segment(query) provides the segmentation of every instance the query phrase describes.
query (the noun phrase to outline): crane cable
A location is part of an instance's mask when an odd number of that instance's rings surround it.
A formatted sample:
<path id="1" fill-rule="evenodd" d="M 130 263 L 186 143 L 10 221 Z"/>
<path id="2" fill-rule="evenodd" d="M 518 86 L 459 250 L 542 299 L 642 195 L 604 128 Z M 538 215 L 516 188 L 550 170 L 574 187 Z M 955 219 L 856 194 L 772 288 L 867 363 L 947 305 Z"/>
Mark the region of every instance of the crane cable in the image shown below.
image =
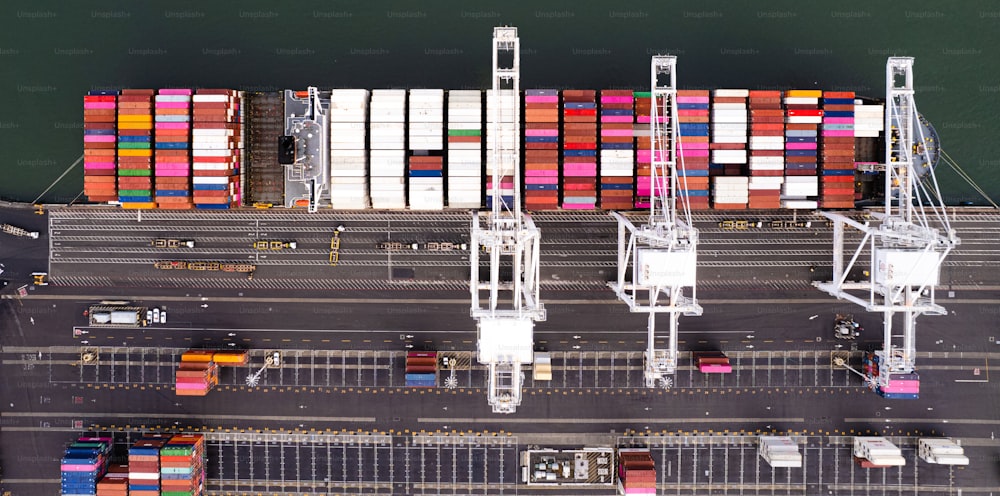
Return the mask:
<path id="1" fill-rule="evenodd" d="M 997 203 L 992 200 L 987 194 L 958 164 L 945 150 L 941 149 L 940 151 L 941 155 L 945 162 L 949 166 L 978 193 L 990 203 L 995 208 L 1000 208 Z"/>

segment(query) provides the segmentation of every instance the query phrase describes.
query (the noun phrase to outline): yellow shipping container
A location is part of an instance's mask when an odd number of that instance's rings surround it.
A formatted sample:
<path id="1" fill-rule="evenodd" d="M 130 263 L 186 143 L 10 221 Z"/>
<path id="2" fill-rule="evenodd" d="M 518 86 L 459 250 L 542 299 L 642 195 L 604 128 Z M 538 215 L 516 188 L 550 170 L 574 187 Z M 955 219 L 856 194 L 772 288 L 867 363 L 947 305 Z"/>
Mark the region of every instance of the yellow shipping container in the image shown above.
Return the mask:
<path id="1" fill-rule="evenodd" d="M 247 352 L 243 351 L 236 352 L 222 351 L 214 353 L 214 361 L 221 366 L 242 365 L 247 363 Z"/>
<path id="2" fill-rule="evenodd" d="M 152 149 L 118 149 L 118 155 L 122 157 L 152 157 Z"/>
<path id="3" fill-rule="evenodd" d="M 822 97 L 822 90 L 788 90 L 785 94 L 786 97 L 797 97 L 814 98 L 818 98 Z"/>
<path id="4" fill-rule="evenodd" d="M 181 357 L 181 362 L 212 362 L 215 352 L 208 350 L 190 350 L 183 353 Z"/>
<path id="5" fill-rule="evenodd" d="M 152 116 L 147 114 L 137 115 L 131 115 L 123 114 L 118 116 L 118 122 L 152 122 Z"/>
<path id="6" fill-rule="evenodd" d="M 124 209 L 155 209 L 157 205 L 155 202 L 123 202 L 120 206 Z"/>
<path id="7" fill-rule="evenodd" d="M 152 130 L 152 122 L 146 121 L 148 122 L 118 122 L 118 129 L 141 130 Z"/>

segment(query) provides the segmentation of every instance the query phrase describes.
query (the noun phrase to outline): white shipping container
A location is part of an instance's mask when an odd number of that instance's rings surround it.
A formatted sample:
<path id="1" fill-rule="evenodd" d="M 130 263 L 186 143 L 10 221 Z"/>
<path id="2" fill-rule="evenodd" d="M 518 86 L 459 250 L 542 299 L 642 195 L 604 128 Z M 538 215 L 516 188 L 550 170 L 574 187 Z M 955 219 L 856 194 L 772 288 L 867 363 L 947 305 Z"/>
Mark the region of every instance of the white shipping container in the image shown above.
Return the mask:
<path id="1" fill-rule="evenodd" d="M 745 150 L 712 150 L 712 160 L 714 163 L 725 164 L 739 164 L 746 163 L 747 155 Z"/>
<path id="2" fill-rule="evenodd" d="M 227 103 L 231 101 L 231 97 L 228 95 L 199 95 L 197 94 L 192 96 L 192 101 L 196 103 Z"/>
<path id="3" fill-rule="evenodd" d="M 745 176 L 716 176 L 712 178 L 715 185 L 727 185 L 744 186 L 749 183 L 749 177 Z"/>
<path id="4" fill-rule="evenodd" d="M 784 170 L 784 163 L 779 163 L 775 164 L 771 163 L 755 163 L 751 162 L 749 166 L 750 170 L 759 171 L 780 171 Z M 752 156 L 750 160 L 753 160 Z"/>
<path id="5" fill-rule="evenodd" d="M 819 192 L 818 184 L 814 181 L 812 184 L 804 183 L 793 183 L 785 182 L 782 187 L 782 194 L 788 197 L 801 197 L 818 196 Z M 804 176 L 796 176 L 800 178 Z"/>
<path id="6" fill-rule="evenodd" d="M 219 177 L 213 176 L 196 176 L 192 176 L 192 180 L 193 184 L 228 184 L 231 176 L 223 176 Z"/>
<path id="7" fill-rule="evenodd" d="M 747 129 L 745 125 L 742 129 L 738 128 L 734 128 L 714 129 L 714 127 L 711 131 L 713 136 L 747 136 Z"/>
<path id="8" fill-rule="evenodd" d="M 192 165 L 192 170 L 227 170 L 233 167 L 232 165 L 228 164 L 221 163 L 197 162 L 193 162 Z"/>
<path id="9" fill-rule="evenodd" d="M 195 128 L 191 130 L 191 135 L 194 139 L 194 137 L 211 136 L 216 137 L 220 136 L 224 137 L 233 136 L 235 135 L 235 131 L 230 129 L 211 129 Z"/>
<path id="10" fill-rule="evenodd" d="M 448 163 L 475 163 L 477 164 L 481 162 L 481 154 L 479 150 L 454 150 L 450 149 L 448 153 Z"/>
<path id="11" fill-rule="evenodd" d="M 781 205 L 782 208 L 793 209 L 814 210 L 818 208 L 818 202 L 810 200 L 782 200 Z"/>
<path id="12" fill-rule="evenodd" d="M 746 123 L 713 122 L 711 126 L 712 131 L 718 132 L 723 131 L 731 131 L 738 130 L 744 132 L 746 131 L 748 127 Z"/>
<path id="13" fill-rule="evenodd" d="M 822 120 L 822 116 L 793 116 L 786 117 L 786 123 L 811 124 L 821 124 Z"/>
<path id="14" fill-rule="evenodd" d="M 785 97 L 783 100 L 785 104 L 808 105 L 819 105 L 819 98 L 813 97 Z"/>
<path id="15" fill-rule="evenodd" d="M 731 123 L 736 122 L 747 122 L 748 116 L 746 112 L 741 110 L 713 110 L 711 113 L 711 118 L 712 122 L 727 122 Z"/>
<path id="16" fill-rule="evenodd" d="M 735 136 L 731 136 L 722 135 L 718 136 L 712 136 L 712 142 L 717 143 L 730 143 L 743 144 L 747 143 L 748 139 L 747 135 Z M 719 150 L 713 150 L 714 152 Z"/>
<path id="17" fill-rule="evenodd" d="M 745 98 L 749 96 L 749 89 L 716 89 L 713 93 L 714 96 L 719 97 L 741 97 Z"/>
<path id="18" fill-rule="evenodd" d="M 750 164 L 777 164 L 784 165 L 784 157 L 779 156 L 775 157 L 765 156 L 752 156 L 748 159 Z"/>
<path id="19" fill-rule="evenodd" d="M 749 147 L 756 150 L 784 150 L 784 146 L 785 146 L 783 142 L 763 142 L 755 141 L 751 136 Z"/>
<path id="20" fill-rule="evenodd" d="M 746 103 L 712 103 L 712 109 L 716 111 L 728 110 L 732 110 L 744 112 L 746 111 L 747 107 Z"/>

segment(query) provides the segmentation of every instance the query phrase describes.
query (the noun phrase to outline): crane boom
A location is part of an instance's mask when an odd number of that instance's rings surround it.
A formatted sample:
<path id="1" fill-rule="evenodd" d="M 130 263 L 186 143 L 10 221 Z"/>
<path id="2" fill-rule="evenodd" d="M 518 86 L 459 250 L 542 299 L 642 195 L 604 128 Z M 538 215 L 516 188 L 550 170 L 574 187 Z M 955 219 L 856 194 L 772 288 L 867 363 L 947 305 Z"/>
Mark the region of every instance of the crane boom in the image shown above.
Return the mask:
<path id="1" fill-rule="evenodd" d="M 487 94 L 487 112 L 490 126 L 487 138 L 490 210 L 485 219 L 485 228 L 481 226 L 482 218 L 478 212 L 473 213 L 470 241 L 470 267 L 471 317 L 478 321 L 478 361 L 488 366 L 488 400 L 495 413 L 513 413 L 521 402 L 522 364 L 532 363 L 534 321 L 545 321 L 546 312 L 539 298 L 539 249 L 540 233 L 529 216 L 521 212 L 520 183 L 520 136 L 519 39 L 516 27 L 495 27 L 493 39 L 493 87 Z M 481 253 L 488 256 L 489 264 L 488 281 L 483 281 L 479 259 Z M 488 303 L 484 308 L 480 300 L 480 291 L 488 291 Z M 508 262 L 512 269 L 506 278 L 501 268 Z"/>
<path id="2" fill-rule="evenodd" d="M 942 262 L 960 241 L 952 227 L 932 167 L 928 166 L 926 171 L 916 170 L 914 154 L 927 154 L 914 98 L 913 73 L 913 57 L 889 57 L 886 67 L 886 109 L 885 200 L 884 211 L 872 213 L 879 225 L 862 224 L 837 213 L 823 212 L 834 224 L 833 281 L 813 283 L 821 290 L 864 307 L 867 311 L 883 313 L 883 348 L 865 357 L 865 370 L 871 387 L 881 396 L 889 398 L 916 398 L 919 392 L 919 379 L 915 371 L 915 322 L 919 315 L 946 315 L 946 310 L 935 302 L 935 291 Z M 863 239 L 848 263 L 844 262 L 845 225 L 863 232 Z M 870 252 L 868 280 L 857 282 L 847 281 L 866 246 Z M 902 313 L 902 342 L 897 346 L 893 330 L 893 317 Z M 921 172 L 928 174 L 930 181 L 918 181 Z M 932 163 L 928 155 L 923 163 Z"/>
<path id="3" fill-rule="evenodd" d="M 651 184 L 651 199 L 649 216 L 646 225 L 636 226 L 622 214 L 615 212 L 610 213 L 618 222 L 618 272 L 616 281 L 609 284 L 619 298 L 629 305 L 631 311 L 648 313 L 648 332 L 644 374 L 646 387 L 670 386 L 677 366 L 677 342 L 678 320 L 681 315 L 697 316 L 703 313 L 696 299 L 696 271 L 698 231 L 693 227 L 688 199 L 683 158 L 678 156 L 679 136 L 676 101 L 676 57 L 656 55 L 651 58 Z M 666 349 L 655 349 L 655 321 L 657 313 L 669 313 L 669 337 Z M 661 295 L 666 296 L 667 304 L 657 303 Z M 691 287 L 691 297 L 684 295 L 686 287 Z"/>

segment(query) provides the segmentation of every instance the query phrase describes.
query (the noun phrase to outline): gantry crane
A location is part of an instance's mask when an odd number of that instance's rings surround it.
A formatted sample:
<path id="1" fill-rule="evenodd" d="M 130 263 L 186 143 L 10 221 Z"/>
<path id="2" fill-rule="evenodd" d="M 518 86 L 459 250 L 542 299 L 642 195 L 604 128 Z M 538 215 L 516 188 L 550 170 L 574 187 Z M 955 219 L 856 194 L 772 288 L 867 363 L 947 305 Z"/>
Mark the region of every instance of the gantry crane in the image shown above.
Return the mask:
<path id="1" fill-rule="evenodd" d="M 488 366 L 488 401 L 495 413 L 513 413 L 521 402 L 522 364 L 532 363 L 534 322 L 546 320 L 546 312 L 539 298 L 539 247 L 540 233 L 529 216 L 521 211 L 520 178 L 519 40 L 516 27 L 495 27 L 493 39 L 493 85 L 487 98 L 489 127 L 487 143 L 491 181 L 491 208 L 487 215 L 485 228 L 480 226 L 480 213 L 473 213 L 470 241 L 470 266 L 471 316 L 478 321 L 478 361 Z M 479 256 L 481 252 L 489 255 L 489 281 L 483 283 L 480 273 Z M 512 267 L 509 277 L 501 277 L 501 265 L 508 261 Z M 488 307 L 481 307 L 480 291 L 489 291 Z M 510 301 L 501 305 L 501 296 Z"/>
<path id="2" fill-rule="evenodd" d="M 618 222 L 618 269 L 617 280 L 609 284 L 620 299 L 629 305 L 631 312 L 648 312 L 648 346 L 645 355 L 644 376 L 646 387 L 670 387 L 677 365 L 677 336 L 678 320 L 681 315 L 697 316 L 703 313 L 696 299 L 696 256 L 698 232 L 693 226 L 687 192 L 683 157 L 678 157 L 679 133 L 676 106 L 676 56 L 652 56 L 651 67 L 651 190 L 650 212 L 647 224 L 638 227 L 618 212 L 610 213 Z M 667 349 L 655 349 L 655 322 L 657 313 L 669 313 L 670 325 Z M 662 293 L 668 301 L 664 304 L 657 301 Z M 685 296 L 684 289 L 691 287 L 691 297 Z"/>
<path id="3" fill-rule="evenodd" d="M 871 389 L 886 398 L 915 398 L 919 391 L 919 379 L 915 371 L 915 322 L 918 315 L 946 315 L 946 310 L 935 302 L 935 287 L 939 282 L 940 264 L 960 242 L 950 223 L 932 167 L 925 168 L 929 181 L 920 181 L 914 155 L 922 154 L 926 164 L 931 162 L 914 100 L 912 57 L 889 57 L 886 67 L 886 107 L 884 116 L 886 133 L 885 176 L 885 211 L 872 213 L 879 225 L 863 224 L 831 211 L 822 213 L 834 222 L 833 281 L 815 283 L 816 287 L 838 298 L 856 303 L 870 312 L 880 312 L 884 314 L 883 348 L 865 356 L 863 374 Z M 850 225 L 863 233 L 863 238 L 849 261 L 844 263 L 844 225 Z M 869 252 L 869 271 L 865 282 L 847 282 L 848 277 L 867 245 Z M 897 313 L 902 315 L 902 336 L 893 334 L 893 318 Z M 896 344 L 897 337 L 902 337 L 901 347 Z M 850 292 L 867 293 L 867 298 Z"/>

